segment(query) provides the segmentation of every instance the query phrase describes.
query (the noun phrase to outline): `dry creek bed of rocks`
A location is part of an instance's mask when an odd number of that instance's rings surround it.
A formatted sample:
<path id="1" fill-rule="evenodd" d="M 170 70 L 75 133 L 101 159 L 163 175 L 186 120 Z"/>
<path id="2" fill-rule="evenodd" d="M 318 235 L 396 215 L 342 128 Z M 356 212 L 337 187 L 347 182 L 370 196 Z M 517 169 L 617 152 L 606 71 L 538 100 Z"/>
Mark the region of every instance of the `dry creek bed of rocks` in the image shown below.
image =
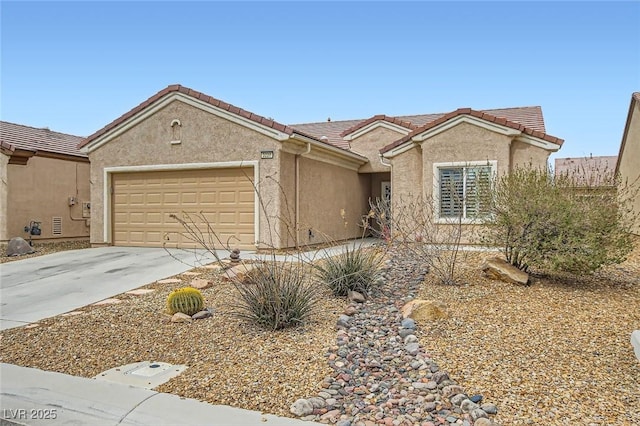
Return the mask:
<path id="1" fill-rule="evenodd" d="M 235 298 L 232 285 L 218 280 L 210 269 L 199 268 L 173 278 L 175 282 L 157 282 L 144 287 L 155 291 L 141 295 L 119 294 L 120 303 L 82 308 L 81 313 L 42 320 L 36 327 L 24 327 L 0 332 L 0 361 L 87 377 L 120 365 L 147 360 L 189 365 L 184 373 L 156 389 L 181 396 L 291 417 L 291 408 L 309 420 L 346 425 L 399 424 L 451 424 L 632 425 L 640 424 L 640 365 L 629 343 L 630 331 L 640 328 L 640 251 L 637 247 L 628 261 L 583 278 L 535 278 L 530 288 L 488 280 L 477 271 L 484 254 L 472 253 L 460 262 L 463 285 L 443 286 L 408 258 L 389 259 L 384 281 L 376 294 L 363 304 L 353 304 L 326 294 L 314 319 L 305 326 L 277 332 L 263 331 L 230 315 Z M 183 324 L 171 324 L 163 312 L 168 292 L 190 283 L 195 277 L 214 281 L 214 287 L 202 291 L 214 317 Z M 403 321 L 399 311 L 405 302 L 415 297 L 436 300 L 446 304 L 449 318 L 429 322 Z"/>

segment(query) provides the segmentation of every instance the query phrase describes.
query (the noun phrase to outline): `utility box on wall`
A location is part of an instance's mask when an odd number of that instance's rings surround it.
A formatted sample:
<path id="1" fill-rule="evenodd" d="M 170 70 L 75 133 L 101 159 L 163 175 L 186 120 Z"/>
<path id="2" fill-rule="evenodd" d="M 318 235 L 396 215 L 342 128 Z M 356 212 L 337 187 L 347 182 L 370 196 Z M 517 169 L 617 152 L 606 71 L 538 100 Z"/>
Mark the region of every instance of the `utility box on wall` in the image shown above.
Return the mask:
<path id="1" fill-rule="evenodd" d="M 91 216 L 91 210 L 90 212 L 91 203 L 89 202 L 83 202 L 82 205 L 82 217 L 85 218 L 90 218 Z"/>

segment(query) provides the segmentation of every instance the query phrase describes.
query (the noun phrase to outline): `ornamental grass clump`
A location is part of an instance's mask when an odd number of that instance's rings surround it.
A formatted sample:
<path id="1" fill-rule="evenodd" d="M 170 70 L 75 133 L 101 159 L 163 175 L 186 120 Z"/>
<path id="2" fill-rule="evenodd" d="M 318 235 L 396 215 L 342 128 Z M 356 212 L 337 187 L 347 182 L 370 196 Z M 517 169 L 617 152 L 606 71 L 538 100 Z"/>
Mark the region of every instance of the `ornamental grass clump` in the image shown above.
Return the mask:
<path id="1" fill-rule="evenodd" d="M 335 296 L 347 296 L 349 291 L 357 291 L 364 295 L 368 295 L 376 284 L 381 276 L 381 267 L 382 257 L 375 249 L 365 249 L 358 247 L 351 249 L 347 247 L 346 250 L 335 256 L 329 256 L 314 265 L 317 278 L 328 285 Z"/>
<path id="2" fill-rule="evenodd" d="M 251 271 L 241 282 L 233 282 L 239 295 L 238 302 L 233 308 L 235 316 L 271 330 L 277 330 L 299 325 L 307 321 L 314 312 L 320 300 L 320 295 L 319 287 L 306 277 L 302 265 L 290 261 L 282 262 L 271 261 L 262 263 Z"/>

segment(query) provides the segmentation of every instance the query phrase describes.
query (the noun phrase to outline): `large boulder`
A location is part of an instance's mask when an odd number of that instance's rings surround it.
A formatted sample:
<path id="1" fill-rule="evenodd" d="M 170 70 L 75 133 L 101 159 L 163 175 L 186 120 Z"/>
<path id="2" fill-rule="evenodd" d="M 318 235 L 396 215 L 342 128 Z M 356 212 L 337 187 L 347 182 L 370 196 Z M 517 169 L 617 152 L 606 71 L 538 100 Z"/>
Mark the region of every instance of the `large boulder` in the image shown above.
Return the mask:
<path id="1" fill-rule="evenodd" d="M 403 318 L 411 318 L 417 321 L 432 321 L 434 320 L 448 318 L 446 307 L 443 303 L 431 300 L 414 299 L 403 306 L 401 310 Z"/>
<path id="2" fill-rule="evenodd" d="M 491 257 L 483 262 L 482 267 L 481 267 L 486 276 L 492 279 L 499 280 L 510 283 L 525 285 L 529 285 L 529 275 L 525 272 L 520 270 L 503 259 L 499 257 Z"/>
<path id="3" fill-rule="evenodd" d="M 12 257 L 13 256 L 18 256 L 22 255 L 35 253 L 35 250 L 30 245 L 27 241 L 20 237 L 14 237 L 9 241 L 6 252 L 6 256 Z"/>

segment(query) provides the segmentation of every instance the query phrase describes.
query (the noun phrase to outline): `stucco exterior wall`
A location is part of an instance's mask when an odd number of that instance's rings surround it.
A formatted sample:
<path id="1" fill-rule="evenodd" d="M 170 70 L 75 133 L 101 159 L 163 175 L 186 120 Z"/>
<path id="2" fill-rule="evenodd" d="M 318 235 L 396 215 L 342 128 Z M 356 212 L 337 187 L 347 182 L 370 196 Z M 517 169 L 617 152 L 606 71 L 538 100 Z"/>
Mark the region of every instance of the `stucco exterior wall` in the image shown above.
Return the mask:
<path id="1" fill-rule="evenodd" d="M 625 143 L 623 150 L 620 155 L 618 172 L 623 183 L 627 185 L 632 185 L 630 190 L 635 196 L 634 200 L 631 204 L 632 212 L 629 218 L 636 218 L 632 232 L 640 236 L 640 168 L 639 164 L 640 160 L 640 102 L 634 102 L 634 107 L 631 113 L 629 127 L 627 131 Z"/>
<path id="2" fill-rule="evenodd" d="M 359 168 L 360 173 L 383 172 L 388 172 L 389 168 L 380 162 L 379 153 L 380 149 L 396 140 L 400 139 L 404 134 L 382 127 L 378 127 L 364 134 L 350 142 L 350 146 L 352 151 L 368 158 L 369 162 Z"/>
<path id="3" fill-rule="evenodd" d="M 368 202 L 370 183 L 369 175 L 337 166 L 302 157 L 300 161 L 299 179 L 300 199 L 300 244 L 314 244 L 326 242 L 327 238 L 331 240 L 341 240 L 361 236 L 363 231 L 361 226 L 362 216 L 368 212 Z M 309 229 L 312 229 L 313 236 L 309 237 Z"/>
<path id="4" fill-rule="evenodd" d="M 445 163 L 496 162 L 496 174 L 508 173 L 515 164 L 522 165 L 546 166 L 549 151 L 520 142 L 512 141 L 512 137 L 500 134 L 482 127 L 463 122 L 422 142 L 419 149 L 414 148 L 392 158 L 393 170 L 392 169 L 393 200 L 394 206 L 404 199 L 413 201 L 422 197 L 423 202 L 432 202 L 436 182 L 434 174 L 434 164 Z M 475 243 L 481 227 L 469 224 L 463 224 L 462 242 L 466 244 Z M 443 223 L 439 232 L 441 236 L 448 235 L 447 229 L 452 227 Z M 425 207 L 430 212 L 438 208 L 433 202 L 433 208 Z"/>
<path id="5" fill-rule="evenodd" d="M 3 240 L 7 240 L 19 236 L 28 240 L 29 236 L 23 229 L 32 221 L 41 222 L 42 235 L 31 237 L 36 240 L 89 238 L 89 221 L 82 217 L 82 202 L 90 202 L 89 179 L 90 164 L 86 162 L 80 162 L 34 156 L 29 159 L 26 165 L 9 164 L 7 168 L 7 230 Z M 52 231 L 52 217 L 62 218 L 62 235 L 54 235 Z M 69 197 L 76 197 L 75 206 L 69 206 Z"/>
<path id="6" fill-rule="evenodd" d="M 424 195 L 430 199 L 435 184 L 432 166 L 436 163 L 459 162 L 498 161 L 496 173 L 500 174 L 508 171 L 510 166 L 510 142 L 511 138 L 468 123 L 462 123 L 427 140 L 422 143 L 422 159 L 424 183 Z"/>
<path id="7" fill-rule="evenodd" d="M 105 167 L 130 166 L 169 165 L 183 167 L 188 164 L 258 161 L 259 179 L 256 183 L 271 216 L 279 216 L 281 203 L 280 191 L 276 180 L 268 179 L 268 175 L 278 177 L 280 161 L 279 142 L 256 131 L 176 100 L 146 119 L 90 153 L 91 166 L 91 187 L 92 211 L 91 243 L 95 245 L 110 244 L 110 230 L 105 234 L 105 218 L 104 207 L 105 180 L 104 171 Z M 265 214 L 260 210 L 259 219 L 259 233 L 256 237 L 262 242 L 268 242 L 271 235 L 278 235 L 278 230 L 268 231 L 267 226 L 269 222 Z M 175 118 L 181 121 L 181 127 L 178 133 L 181 144 L 170 144 L 176 137 L 170 125 Z M 274 150 L 274 159 L 260 160 L 260 150 Z M 273 245 L 279 246 L 281 242 L 277 241 Z M 257 203 L 255 209 L 261 210 Z"/>
<path id="8" fill-rule="evenodd" d="M 551 153 L 551 152 L 535 146 L 520 141 L 514 140 L 511 145 L 511 160 L 509 166 L 509 171 L 514 169 L 516 167 L 525 167 L 530 166 L 534 168 L 546 168 L 548 165 L 548 159 Z"/>
<path id="9" fill-rule="evenodd" d="M 8 236 L 7 218 L 8 196 L 8 166 L 9 156 L 0 152 L 0 241 L 5 241 L 10 239 Z"/>
<path id="10" fill-rule="evenodd" d="M 423 193 L 423 189 L 424 183 L 423 179 L 422 152 L 420 148 L 417 144 L 415 147 L 395 157 L 391 160 L 392 168 L 391 172 L 392 194 L 392 204 L 419 196 Z"/>

